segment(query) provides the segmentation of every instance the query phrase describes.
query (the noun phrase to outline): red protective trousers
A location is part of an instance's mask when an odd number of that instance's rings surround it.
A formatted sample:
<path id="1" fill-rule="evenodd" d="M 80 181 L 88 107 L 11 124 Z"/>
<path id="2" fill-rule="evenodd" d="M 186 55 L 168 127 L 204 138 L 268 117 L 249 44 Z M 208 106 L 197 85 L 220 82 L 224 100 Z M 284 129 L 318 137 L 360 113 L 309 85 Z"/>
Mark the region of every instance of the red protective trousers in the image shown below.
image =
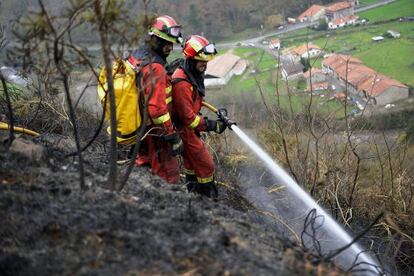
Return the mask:
<path id="1" fill-rule="evenodd" d="M 184 146 L 183 156 L 185 169 L 187 174 L 195 174 L 199 183 L 207 183 L 213 181 L 214 171 L 214 162 L 212 157 L 203 141 L 200 138 L 200 132 L 206 129 L 205 119 L 198 115 L 201 109 L 203 97 L 193 87 L 190 82 L 186 81 L 187 78 L 183 70 L 179 67 L 174 73 L 172 77 L 174 83 L 172 92 L 173 98 L 173 113 L 179 122 L 177 127 Z M 180 81 L 176 82 L 179 78 Z"/>
<path id="2" fill-rule="evenodd" d="M 136 165 L 150 164 L 152 172 L 172 184 L 178 183 L 180 178 L 179 171 L 179 164 L 177 158 L 171 155 L 170 150 L 170 144 L 162 139 L 162 135 L 170 134 L 174 133 L 173 126 L 170 115 L 172 108 L 171 84 L 163 65 L 159 63 L 150 63 L 142 68 L 142 74 L 141 87 L 144 91 L 146 97 L 149 97 L 148 102 L 148 108 L 149 122 L 147 122 L 147 131 L 153 128 L 157 128 L 149 134 L 157 136 L 147 136 L 143 141 L 146 152 L 139 155 L 136 161 Z"/>

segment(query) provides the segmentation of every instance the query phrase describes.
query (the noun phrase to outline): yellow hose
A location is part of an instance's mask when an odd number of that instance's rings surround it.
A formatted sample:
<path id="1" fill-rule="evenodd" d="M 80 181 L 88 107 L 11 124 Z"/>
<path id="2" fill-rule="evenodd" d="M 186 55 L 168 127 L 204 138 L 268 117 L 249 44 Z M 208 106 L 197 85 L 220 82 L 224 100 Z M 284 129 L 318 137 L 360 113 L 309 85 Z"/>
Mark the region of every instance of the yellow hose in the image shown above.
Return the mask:
<path id="1" fill-rule="evenodd" d="M 213 112 L 215 113 L 219 112 L 217 111 L 219 110 L 212 105 L 208 103 L 203 101 L 202 104 L 204 106 Z"/>
<path id="2" fill-rule="evenodd" d="M 33 136 L 39 136 L 40 134 L 36 132 L 25 128 L 19 127 L 15 127 L 13 128 L 15 132 L 18 132 Z M 9 130 L 10 127 L 9 124 L 2 122 L 0 122 L 0 130 Z"/>

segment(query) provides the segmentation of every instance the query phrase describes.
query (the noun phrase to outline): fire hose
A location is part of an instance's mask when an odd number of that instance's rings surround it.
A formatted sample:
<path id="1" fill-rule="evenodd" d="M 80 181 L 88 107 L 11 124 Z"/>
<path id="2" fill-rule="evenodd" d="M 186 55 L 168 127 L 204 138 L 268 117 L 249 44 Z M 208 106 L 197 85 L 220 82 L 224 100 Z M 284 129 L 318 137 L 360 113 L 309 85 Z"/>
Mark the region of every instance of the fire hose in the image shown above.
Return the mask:
<path id="1" fill-rule="evenodd" d="M 227 117 L 227 110 L 223 108 L 219 109 L 210 104 L 206 102 L 202 102 L 202 105 L 210 110 L 216 114 L 220 120 L 224 122 L 229 129 L 231 129 L 231 126 L 236 124 L 237 123 L 231 120 Z M 16 127 L 16 125 L 13 129 L 13 131 L 29 135 L 36 137 L 40 135 L 39 133 L 26 128 L 20 127 Z M 0 130 L 8 130 L 10 129 L 10 125 L 4 122 L 0 122 Z"/>
<path id="2" fill-rule="evenodd" d="M 20 127 L 13 127 L 13 131 L 29 135 L 36 137 L 40 135 L 40 134 L 36 132 L 26 128 Z M 6 123 L 2 122 L 0 122 L 0 130 L 8 130 L 10 129 L 10 125 Z"/>

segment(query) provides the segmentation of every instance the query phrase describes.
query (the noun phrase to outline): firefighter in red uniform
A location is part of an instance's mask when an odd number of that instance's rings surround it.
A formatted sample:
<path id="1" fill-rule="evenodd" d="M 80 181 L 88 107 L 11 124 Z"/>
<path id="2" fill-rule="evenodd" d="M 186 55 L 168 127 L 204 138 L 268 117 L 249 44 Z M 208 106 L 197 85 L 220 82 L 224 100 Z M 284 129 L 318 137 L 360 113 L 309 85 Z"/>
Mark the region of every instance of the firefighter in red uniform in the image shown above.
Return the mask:
<path id="1" fill-rule="evenodd" d="M 199 115 L 205 93 L 204 80 L 204 74 L 208 61 L 212 60 L 217 52 L 214 45 L 210 43 L 206 38 L 196 35 L 192 35 L 185 41 L 183 52 L 185 58 L 183 63 L 176 69 L 172 76 L 173 90 L 172 94 L 173 96 L 174 120 L 184 144 L 184 148 L 183 155 L 187 187 L 190 192 L 195 192 L 202 195 L 210 197 L 217 197 L 218 193 L 214 178 L 214 164 L 213 159 L 206 146 L 200 138 L 200 132 L 207 131 L 214 131 L 217 133 L 222 133 L 226 127 L 222 121 L 218 120 L 211 120 L 205 117 L 204 118 Z"/>
<path id="2" fill-rule="evenodd" d="M 183 143 L 173 126 L 170 114 L 172 110 L 172 89 L 170 80 L 165 70 L 166 60 L 173 48 L 173 43 L 182 43 L 181 28 L 172 17 L 165 15 L 156 18 L 149 30 L 149 42 L 146 47 L 139 49 L 132 55 L 128 58 L 128 62 L 135 68 L 139 68 L 138 81 L 138 85 L 148 99 L 148 112 L 149 122 L 147 122 L 147 130 L 153 129 L 151 132 L 151 136 L 147 136 L 143 142 L 143 151 L 140 152 L 136 161 L 137 166 L 149 164 L 153 173 L 158 175 L 170 183 L 176 183 L 180 180 L 179 171 L 179 164 L 176 156 L 183 150 Z"/>

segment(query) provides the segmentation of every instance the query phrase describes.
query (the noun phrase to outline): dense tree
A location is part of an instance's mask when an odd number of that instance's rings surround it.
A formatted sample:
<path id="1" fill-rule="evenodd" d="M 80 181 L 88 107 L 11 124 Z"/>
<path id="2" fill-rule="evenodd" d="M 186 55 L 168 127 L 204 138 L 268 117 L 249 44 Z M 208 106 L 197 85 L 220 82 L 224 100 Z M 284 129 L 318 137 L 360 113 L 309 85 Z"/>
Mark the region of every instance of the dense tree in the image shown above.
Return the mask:
<path id="1" fill-rule="evenodd" d="M 282 15 L 278 14 L 273 14 L 275 15 L 271 15 L 266 18 L 266 27 L 272 29 L 279 26 L 283 24 L 283 19 Z"/>
<path id="2" fill-rule="evenodd" d="M 202 33 L 207 36 L 215 40 L 220 39 L 247 29 L 257 29 L 261 24 L 266 27 L 273 28 L 281 23 L 286 16 L 296 16 L 310 5 L 321 1 L 295 0 L 264 0 L 260 1 L 248 0 L 151 0 L 148 7 L 148 11 L 157 14 L 168 14 L 176 18 L 183 27 L 184 34 Z M 37 0 L 23 0 L 19 1 L 5 0 L 1 0 L 0 23 L 4 24 L 33 8 L 37 6 Z M 124 0 L 130 11 L 136 10 L 136 14 L 137 22 L 142 20 L 143 10 L 143 5 L 142 1 L 130 0 Z M 43 0 L 50 10 L 58 14 L 63 12 L 69 1 Z M 86 40 L 85 42 L 97 41 L 97 37 L 92 35 L 89 29 L 85 28 L 79 35 L 75 35 L 76 38 Z"/>

